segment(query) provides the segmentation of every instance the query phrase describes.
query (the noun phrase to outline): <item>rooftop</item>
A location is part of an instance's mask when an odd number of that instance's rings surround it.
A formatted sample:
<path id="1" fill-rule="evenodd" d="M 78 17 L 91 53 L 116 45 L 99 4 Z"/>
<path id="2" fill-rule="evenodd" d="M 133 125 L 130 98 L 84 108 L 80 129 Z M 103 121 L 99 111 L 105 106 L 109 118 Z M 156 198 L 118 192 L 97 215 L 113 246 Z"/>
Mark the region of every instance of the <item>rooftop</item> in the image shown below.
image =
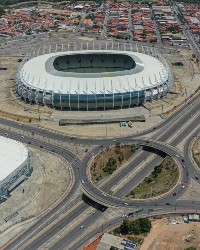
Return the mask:
<path id="1" fill-rule="evenodd" d="M 17 168 L 27 159 L 28 155 L 28 151 L 26 147 L 21 143 L 11 139 L 5 138 L 7 137 L 0 136 L 0 162 L 1 160 L 0 169 L 0 181 L 2 181 L 3 180 Z"/>
<path id="2" fill-rule="evenodd" d="M 95 94 L 120 93 L 126 91 L 134 90 L 139 91 L 142 89 L 148 89 L 160 85 L 168 79 L 168 73 L 165 67 L 160 61 L 153 57 L 142 53 L 126 51 L 94 50 L 89 50 L 85 51 L 81 51 L 57 52 L 58 53 L 45 54 L 34 58 L 25 63 L 20 72 L 20 78 L 23 79 L 24 84 L 28 85 L 33 88 L 40 90 L 44 90 L 51 92 L 63 94 L 69 93 L 74 94 L 78 93 L 83 94 L 87 93 L 90 94 L 97 93 Z M 136 64 L 135 68 L 129 70 L 127 69 L 123 71 L 91 73 L 86 72 L 79 73 L 58 71 L 53 67 L 53 63 L 56 57 L 76 54 L 77 56 L 81 54 L 104 54 L 127 55 L 133 58 Z M 86 63 L 91 64 L 89 61 L 84 63 L 86 68 Z M 66 59 L 65 64 L 67 65 L 68 61 Z"/>

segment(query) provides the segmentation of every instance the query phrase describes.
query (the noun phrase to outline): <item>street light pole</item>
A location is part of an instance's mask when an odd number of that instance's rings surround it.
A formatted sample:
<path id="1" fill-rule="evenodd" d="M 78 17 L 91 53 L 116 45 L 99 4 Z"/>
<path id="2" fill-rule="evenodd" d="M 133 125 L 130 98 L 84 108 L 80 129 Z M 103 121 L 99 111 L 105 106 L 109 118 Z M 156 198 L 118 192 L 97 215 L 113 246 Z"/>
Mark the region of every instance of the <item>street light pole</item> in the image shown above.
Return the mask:
<path id="1" fill-rule="evenodd" d="M 106 121 L 106 139 L 107 137 L 107 119 Z"/>

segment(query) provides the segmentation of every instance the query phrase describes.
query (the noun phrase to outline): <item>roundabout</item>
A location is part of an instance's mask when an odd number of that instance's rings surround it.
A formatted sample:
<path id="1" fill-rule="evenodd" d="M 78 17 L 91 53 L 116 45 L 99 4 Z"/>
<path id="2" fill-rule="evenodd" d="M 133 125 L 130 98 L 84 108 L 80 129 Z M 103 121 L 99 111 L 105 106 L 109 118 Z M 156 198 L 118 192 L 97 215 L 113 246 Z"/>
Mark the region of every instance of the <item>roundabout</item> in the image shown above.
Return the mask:
<path id="1" fill-rule="evenodd" d="M 24 143 L 30 143 L 38 147 L 42 146 L 46 150 L 51 151 L 64 157 L 69 163 L 73 162 L 74 184 L 66 197 L 32 226 L 11 243 L 5 249 L 12 249 L 16 246 L 22 246 L 29 239 L 29 248 L 36 246 L 40 248 L 47 240 L 52 238 L 65 225 L 69 225 L 72 221 L 71 217 L 65 216 L 55 223 L 52 230 L 51 226 L 47 231 L 41 234 L 41 228 L 45 228 L 49 223 L 56 214 L 63 214 L 63 210 L 69 209 L 73 204 L 72 200 L 75 193 L 80 186 L 83 193 L 97 201 L 95 207 L 95 215 L 90 215 L 75 226 L 74 230 L 61 237 L 57 243 L 53 242 L 53 246 L 65 246 L 73 243 L 73 249 L 79 249 L 90 239 L 100 233 L 102 233 L 97 225 L 93 231 L 82 233 L 86 231 L 80 231 L 80 227 L 84 222 L 85 227 L 90 227 L 94 224 L 94 220 L 98 220 L 102 217 L 104 212 L 100 211 L 101 204 L 105 207 L 117 208 L 121 208 L 128 212 L 130 209 L 136 211 L 140 209 L 139 216 L 149 216 L 152 214 L 169 213 L 173 211 L 181 212 L 186 211 L 197 211 L 199 204 L 198 202 L 193 203 L 189 200 L 183 201 L 178 200 L 181 195 L 189 188 L 182 188 L 181 184 L 175 187 L 176 196 L 172 196 L 172 191 L 168 194 L 157 199 L 140 200 L 134 201 L 125 205 L 125 200 L 116 198 L 108 195 L 103 197 L 102 192 L 106 191 L 106 186 L 100 189 L 96 188 L 90 181 L 87 174 L 87 167 L 92 157 L 103 149 L 99 147 L 103 144 L 103 148 L 113 145 L 113 139 L 98 140 L 84 139 L 77 138 L 72 142 L 75 144 L 93 145 L 94 147 L 90 152 L 86 152 L 83 159 L 79 159 L 76 155 L 65 149 L 61 146 L 63 141 L 71 142 L 71 138 L 60 134 L 55 134 L 50 131 L 27 125 L 24 125 L 20 130 L 27 133 L 22 140 L 19 136 L 17 132 L 9 132 L 9 137 L 19 140 Z M 198 113 L 199 109 L 198 94 L 188 106 L 184 106 L 161 124 L 158 124 L 157 128 L 141 133 L 140 136 L 153 132 L 152 139 L 148 138 L 138 138 L 139 135 L 134 135 L 126 138 L 116 139 L 118 143 L 132 143 L 133 141 L 145 146 L 152 147 L 162 151 L 171 156 L 180 164 L 181 174 L 180 182 L 189 183 L 194 176 L 193 169 L 193 164 L 188 157 L 188 146 L 197 133 L 199 128 L 199 117 Z M 5 119 L 1 119 L 4 129 L 0 132 L 5 134 L 6 126 L 14 130 L 19 128 L 19 124 Z M 111 227 L 113 225 L 122 221 L 121 215 L 114 219 L 105 219 L 104 230 Z M 184 148 L 181 152 L 175 147 L 184 140 L 186 133 L 188 136 L 187 140 L 184 144 Z M 53 139 L 60 144 L 52 143 L 48 143 L 43 140 L 42 136 Z M 187 122 L 194 114 L 196 115 L 188 125 Z M 74 208 L 73 213 L 79 215 L 79 210 Z M 179 134 L 175 133 L 183 126 L 183 128 Z M 36 240 L 31 242 L 32 236 L 36 236 Z M 144 158 L 142 155 L 138 164 L 140 164 Z M 34 132 L 34 136 L 31 137 L 27 134 Z M 153 209 L 153 212 L 149 212 L 148 209 Z M 41 139 L 37 139 L 39 134 Z M 87 208 L 83 205 L 83 210 Z M 81 200 L 81 196 L 78 198 Z"/>
<path id="2" fill-rule="evenodd" d="M 129 208 L 137 206 L 141 206 L 144 203 L 153 206 L 158 203 L 163 204 L 163 200 L 166 204 L 167 203 L 177 199 L 183 192 L 183 186 L 179 183 L 189 183 L 190 179 L 188 175 L 184 164 L 185 161 L 183 156 L 178 149 L 169 145 L 165 143 L 160 142 L 145 138 L 139 138 L 126 141 L 122 143 L 134 143 L 140 145 L 149 147 L 154 148 L 171 156 L 177 163 L 179 170 L 180 174 L 178 182 L 175 187 L 166 194 L 160 195 L 160 196 L 142 200 L 143 199 L 132 199 L 129 201 L 112 196 L 108 194 L 104 194 L 110 190 L 101 190 L 91 182 L 89 174 L 90 163 L 93 157 L 98 154 L 102 150 L 98 147 L 94 149 L 94 150 L 90 152 L 90 157 L 87 156 L 83 158 L 82 165 L 84 166 L 81 170 L 82 181 L 81 188 L 84 194 L 98 203 L 105 206 L 110 207 L 124 207 Z M 172 197 L 172 193 L 176 193 L 176 197 Z"/>

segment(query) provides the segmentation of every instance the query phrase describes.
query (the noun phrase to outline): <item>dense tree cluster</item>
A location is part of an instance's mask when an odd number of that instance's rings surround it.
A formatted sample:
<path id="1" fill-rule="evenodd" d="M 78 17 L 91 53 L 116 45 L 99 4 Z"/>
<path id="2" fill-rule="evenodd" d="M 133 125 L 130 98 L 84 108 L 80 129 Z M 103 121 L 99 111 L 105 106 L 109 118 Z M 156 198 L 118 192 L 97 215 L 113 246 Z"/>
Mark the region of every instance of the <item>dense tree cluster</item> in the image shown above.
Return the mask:
<path id="1" fill-rule="evenodd" d="M 149 233 L 152 227 L 151 222 L 148 218 L 140 218 L 134 221 L 124 220 L 122 224 L 117 230 L 118 233 L 127 234 L 136 234 L 136 235 L 144 233 Z"/>
<path id="2" fill-rule="evenodd" d="M 113 158 L 109 158 L 109 159 L 106 165 L 103 169 L 104 172 L 109 172 L 107 173 L 111 174 L 115 171 L 117 167 L 117 163 L 115 159 Z"/>
<path id="3" fill-rule="evenodd" d="M 20 3 L 35 2 L 40 2 L 37 0 L 30 0 L 32 1 L 24 0 L 0 0 L 0 4 L 6 6 Z M 63 0 L 44 0 L 44 2 L 55 2 L 53 3 L 59 2 L 63 2 Z"/>
<path id="4" fill-rule="evenodd" d="M 0 17 L 6 13 L 4 9 L 0 7 Z"/>
<path id="5" fill-rule="evenodd" d="M 175 0 L 178 2 L 182 2 L 192 4 L 200 4 L 200 0 Z"/>

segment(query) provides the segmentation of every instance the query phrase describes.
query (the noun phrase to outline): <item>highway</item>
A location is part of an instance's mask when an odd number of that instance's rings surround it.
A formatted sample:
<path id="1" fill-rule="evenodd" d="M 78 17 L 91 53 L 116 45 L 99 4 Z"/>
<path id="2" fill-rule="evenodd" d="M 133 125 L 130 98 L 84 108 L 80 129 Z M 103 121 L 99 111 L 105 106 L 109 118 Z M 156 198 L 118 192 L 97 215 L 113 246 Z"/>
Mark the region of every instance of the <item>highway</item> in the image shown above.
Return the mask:
<path id="1" fill-rule="evenodd" d="M 120 198 L 125 193 L 118 193 L 119 198 L 113 197 L 108 195 L 104 197 L 101 190 L 107 190 L 118 180 L 130 171 L 131 165 L 126 168 L 126 172 L 122 173 L 113 180 L 110 186 L 102 186 L 100 190 L 91 183 L 87 181 L 86 169 L 89 158 L 85 156 L 82 161 L 69 151 L 50 143 L 45 142 L 42 137 L 48 138 L 61 142 L 65 141 L 72 143 L 70 137 L 60 134 L 56 134 L 52 131 L 45 130 L 40 128 L 28 125 L 21 126 L 19 123 L 6 119 L 0 118 L 0 123 L 3 128 L 0 128 L 0 134 L 3 135 L 7 132 L 9 137 L 20 141 L 24 143 L 33 145 L 37 147 L 41 146 L 46 150 L 50 151 L 60 155 L 70 163 L 74 160 L 73 170 L 75 181 L 67 197 L 58 205 L 40 219 L 31 227 L 6 247 L 4 249 L 19 249 L 23 244 L 27 242 L 28 249 L 37 249 L 53 237 L 64 227 L 70 224 L 73 218 L 66 217 L 55 226 L 51 226 L 45 237 L 40 233 L 46 226 L 50 226 L 63 212 L 70 210 L 74 203 L 78 204 L 82 202 L 80 197 L 75 201 L 73 201 L 73 197 L 76 191 L 79 187 L 82 179 L 86 181 L 84 187 L 95 196 L 93 199 L 100 198 L 100 203 L 110 205 L 115 207 L 118 206 L 125 207 L 124 200 Z M 190 182 L 191 177 L 194 177 L 194 168 L 195 170 L 195 175 L 199 175 L 198 170 L 192 166 L 193 164 L 188 156 L 188 152 L 185 147 L 183 153 L 178 151 L 175 146 L 180 143 L 191 130 L 196 132 L 187 141 L 184 145 L 189 145 L 190 140 L 197 135 L 200 122 L 198 113 L 200 108 L 199 99 L 199 93 L 190 102 L 181 108 L 169 118 L 155 128 L 153 128 L 139 134 L 124 138 L 118 138 L 116 142 L 125 143 L 131 143 L 136 142 L 149 147 L 154 147 L 166 152 L 173 156 L 183 166 L 181 159 L 184 159 L 184 164 L 186 168 L 182 167 L 182 180 L 185 182 Z M 127 208 L 137 209 L 143 207 L 146 212 L 149 208 L 153 207 L 155 211 L 171 211 L 171 206 L 176 205 L 176 210 L 178 205 L 177 199 L 187 188 L 183 189 L 180 184 L 176 189 L 177 196 L 173 197 L 171 194 L 160 199 L 143 201 L 134 202 L 130 202 Z M 76 144 L 96 145 L 91 153 L 95 154 L 102 150 L 98 145 L 103 145 L 103 148 L 113 144 L 112 139 L 103 139 L 99 140 L 84 138 L 78 138 L 72 141 Z M 71 241 L 77 239 L 80 235 L 80 224 L 73 229 L 73 235 L 69 231 L 64 238 L 59 240 L 52 249 L 60 249 Z M 88 228 L 102 216 L 102 211 L 97 210 L 94 216 L 88 216 L 84 222 L 85 228 Z M 194 204 L 190 202 L 182 204 L 180 201 L 180 209 L 198 209 L 199 204 Z M 142 160 L 150 154 L 149 152 L 143 152 L 136 162 L 135 167 L 139 166 Z M 138 176 L 140 181 L 150 170 L 147 166 L 141 171 Z M 80 216 L 80 211 L 85 211 L 88 206 L 81 204 L 81 209 L 74 210 L 73 213 Z M 70 248 L 77 250 L 76 246 L 80 246 L 87 241 L 83 239 Z M 99 229 L 99 227 L 87 235 L 88 239 L 95 236 Z M 106 225 L 112 225 L 118 221 L 122 221 L 121 215 L 118 219 L 108 222 L 104 227 L 106 230 Z M 168 145 L 166 142 L 175 135 L 173 140 Z M 35 242 L 28 244 L 28 242 L 35 236 Z M 8 130 L 10 127 L 16 129 L 17 133 Z M 183 127 L 189 120 L 193 120 L 188 126 Z M 30 134 L 34 133 L 34 136 L 26 136 L 25 132 Z M 170 208 L 165 205 L 168 201 L 171 204 Z M 24 130 L 24 139 L 20 136 Z M 41 136 L 41 139 L 35 139 L 37 135 Z M 131 188 L 127 186 L 124 188 L 128 190 Z M 145 135 L 145 139 L 140 137 Z M 138 179 L 135 183 L 137 185 Z M 147 137 L 149 135 L 152 137 Z"/>
<path id="2" fill-rule="evenodd" d="M 188 24 L 184 23 L 182 24 L 183 26 L 183 32 L 185 36 L 186 36 L 191 48 L 194 54 L 195 54 L 199 61 L 200 61 L 200 51 L 198 46 L 194 40 L 193 38 L 193 34 L 191 32 Z M 180 13 L 179 9 L 175 3 L 173 1 L 173 7 L 175 11 L 175 13 L 179 14 L 180 15 L 181 15 L 181 11 Z M 178 15 L 176 15 L 176 17 L 180 24 L 181 24 L 181 22 L 178 17 Z"/>

